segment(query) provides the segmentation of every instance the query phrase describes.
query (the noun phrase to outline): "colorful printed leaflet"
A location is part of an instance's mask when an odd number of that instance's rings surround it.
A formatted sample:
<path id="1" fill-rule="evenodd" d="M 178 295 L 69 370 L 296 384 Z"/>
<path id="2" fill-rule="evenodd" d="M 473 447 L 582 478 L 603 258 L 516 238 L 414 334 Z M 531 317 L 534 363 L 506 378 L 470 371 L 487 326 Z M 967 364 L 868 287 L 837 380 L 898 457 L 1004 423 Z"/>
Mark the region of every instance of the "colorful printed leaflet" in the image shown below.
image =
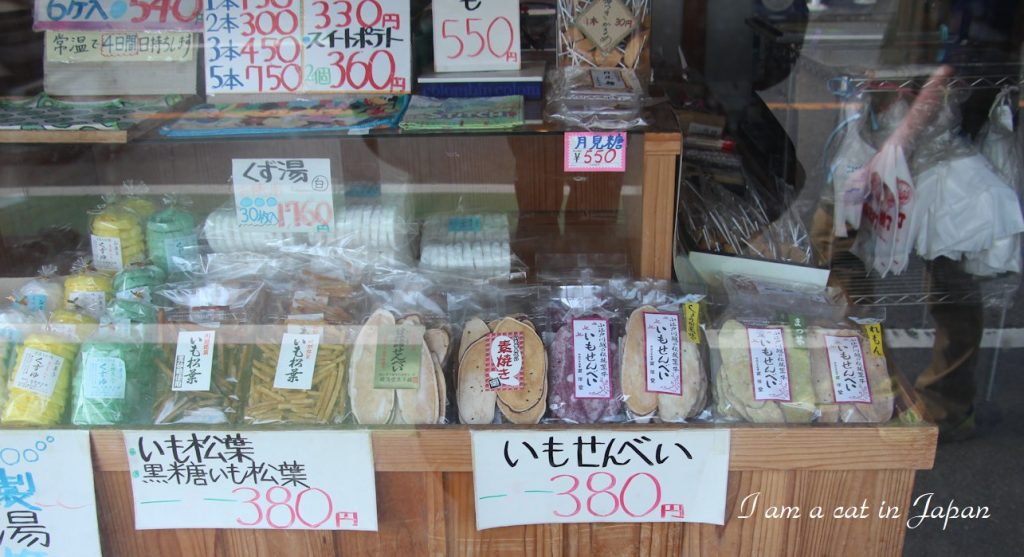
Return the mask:
<path id="1" fill-rule="evenodd" d="M 162 134 L 169 137 L 184 138 L 318 132 L 332 132 L 393 127 L 397 124 L 408 104 L 408 96 L 362 96 L 353 100 L 336 99 L 322 100 L 299 100 L 287 102 L 267 103 L 206 104 L 195 106 L 179 120 L 161 129 Z"/>
<path id="2" fill-rule="evenodd" d="M 56 130 L 114 131 L 127 129 L 157 113 L 165 111 L 181 101 L 181 96 L 167 96 L 157 99 L 142 100 L 118 99 L 99 101 L 65 101 L 44 94 L 40 94 L 35 97 L 24 99 L 0 100 L 0 130 L 22 130 L 27 131 Z"/>
<path id="3" fill-rule="evenodd" d="M 523 98 L 519 96 L 442 99 L 419 96 L 414 96 L 400 125 L 402 129 L 413 130 L 482 129 L 502 129 L 520 126 L 524 124 L 523 107 Z"/>

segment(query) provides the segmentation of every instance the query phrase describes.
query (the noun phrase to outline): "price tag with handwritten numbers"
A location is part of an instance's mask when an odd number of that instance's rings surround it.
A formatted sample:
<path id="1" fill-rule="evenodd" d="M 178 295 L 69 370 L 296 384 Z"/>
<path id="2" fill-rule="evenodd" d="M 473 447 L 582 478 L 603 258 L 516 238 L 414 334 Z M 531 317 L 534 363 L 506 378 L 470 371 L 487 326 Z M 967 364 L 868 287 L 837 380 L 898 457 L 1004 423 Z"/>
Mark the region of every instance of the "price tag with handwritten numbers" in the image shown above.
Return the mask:
<path id="1" fill-rule="evenodd" d="M 519 70 L 521 66 L 521 55 L 519 13 L 519 3 L 506 0 L 434 0 L 432 4 L 433 22 L 434 64 L 436 72 L 498 70 Z"/>
<path id="2" fill-rule="evenodd" d="M 631 430 L 585 430 L 539 431 L 473 430 L 472 435 L 476 520 L 478 529 L 528 524 L 610 522 L 700 522 L 720 525 L 724 523 L 730 440 L 729 430 L 667 430 L 653 431 Z"/>
<path id="3" fill-rule="evenodd" d="M 408 93 L 411 86 L 411 28 L 409 0 L 207 0 L 203 21 L 206 39 L 207 94 L 242 93 L 351 92 Z"/>
<path id="4" fill-rule="evenodd" d="M 564 143 L 564 172 L 626 172 L 626 157 L 627 135 L 623 132 L 566 132 Z"/>
<path id="5" fill-rule="evenodd" d="M 331 180 L 330 159 L 232 159 L 232 174 L 238 223 L 242 229 L 281 232 L 330 232 L 334 226 L 333 186 Z"/>
<path id="6" fill-rule="evenodd" d="M 124 436 L 132 482 L 136 529 L 204 528 L 312 530 L 377 530 L 377 518 L 374 469 L 369 432 L 314 431 L 261 432 L 161 431 L 125 431 Z"/>
<path id="7" fill-rule="evenodd" d="M 194 31 L 201 30 L 200 17 L 205 0 L 35 0 L 35 17 L 34 30 L 69 30 L 88 31 L 92 30 L 151 31 L 165 30 Z"/>

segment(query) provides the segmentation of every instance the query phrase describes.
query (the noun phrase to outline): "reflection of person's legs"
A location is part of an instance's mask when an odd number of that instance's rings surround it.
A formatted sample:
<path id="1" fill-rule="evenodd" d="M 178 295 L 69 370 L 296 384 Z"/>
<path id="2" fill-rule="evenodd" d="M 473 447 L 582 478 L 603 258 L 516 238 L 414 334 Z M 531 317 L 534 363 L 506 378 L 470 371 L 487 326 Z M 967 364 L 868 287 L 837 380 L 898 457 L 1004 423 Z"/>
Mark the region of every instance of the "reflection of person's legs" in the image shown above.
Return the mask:
<path id="1" fill-rule="evenodd" d="M 931 419 L 946 428 L 954 427 L 964 422 L 970 415 L 976 391 L 974 372 L 977 362 L 983 331 L 983 314 L 980 302 L 970 302 L 930 305 L 929 310 L 935 322 L 936 333 L 931 362 L 915 383 L 915 389 L 920 396 Z M 939 258 L 929 265 L 928 279 L 932 291 L 977 294 L 977 284 L 961 270 L 958 263 L 946 258 Z"/>

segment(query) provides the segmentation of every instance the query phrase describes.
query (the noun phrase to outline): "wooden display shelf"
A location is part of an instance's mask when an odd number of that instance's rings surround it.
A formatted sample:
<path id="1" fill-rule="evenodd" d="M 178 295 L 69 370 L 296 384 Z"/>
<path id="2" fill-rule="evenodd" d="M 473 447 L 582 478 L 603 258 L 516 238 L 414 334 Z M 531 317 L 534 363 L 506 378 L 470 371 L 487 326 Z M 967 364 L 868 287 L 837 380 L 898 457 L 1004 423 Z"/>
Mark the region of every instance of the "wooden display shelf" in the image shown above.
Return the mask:
<path id="1" fill-rule="evenodd" d="M 381 428 L 372 430 L 377 482 L 379 532 L 188 530 L 135 531 L 130 480 L 122 433 L 116 430 L 97 430 L 92 432 L 100 527 L 105 555 L 159 557 L 184 555 L 229 557 L 233 556 L 434 555 L 641 556 L 785 554 L 798 555 L 898 555 L 903 548 L 904 520 L 830 518 L 834 507 L 889 504 L 908 509 L 916 471 L 932 467 L 937 437 L 935 426 L 922 425 L 778 427 L 729 424 L 732 436 L 725 525 L 689 524 L 588 524 L 542 525 L 476 530 L 469 426 L 444 426 L 407 429 Z M 762 514 L 768 505 L 798 506 L 803 511 L 800 519 L 765 519 Z M 747 519 L 738 518 L 744 497 L 760 491 L 759 514 Z M 631 424 L 611 427 L 624 432 L 680 426 Z M 825 518 L 811 520 L 805 516 L 815 504 L 827 509 Z"/>

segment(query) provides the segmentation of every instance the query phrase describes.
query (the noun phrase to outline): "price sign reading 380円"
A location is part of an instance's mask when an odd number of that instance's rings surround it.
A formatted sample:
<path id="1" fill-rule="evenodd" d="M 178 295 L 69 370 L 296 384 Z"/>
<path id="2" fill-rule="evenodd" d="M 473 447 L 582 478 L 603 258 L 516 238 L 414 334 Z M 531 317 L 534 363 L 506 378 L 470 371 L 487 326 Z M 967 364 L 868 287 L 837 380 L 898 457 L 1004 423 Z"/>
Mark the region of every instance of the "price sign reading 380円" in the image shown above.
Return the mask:
<path id="1" fill-rule="evenodd" d="M 131 475 L 136 529 L 193 528 L 225 528 L 319 530 L 377 530 L 377 517 L 374 470 L 369 432 L 313 431 L 265 432 L 124 431 Z"/>
<path id="2" fill-rule="evenodd" d="M 724 525 L 730 442 L 729 430 L 673 431 L 605 430 L 523 431 L 471 431 L 472 440 L 476 519 L 477 529 L 529 524 L 609 522 L 696 522 Z"/>
<path id="3" fill-rule="evenodd" d="M 322 92 L 408 93 L 411 86 L 411 28 L 409 0 L 205 0 L 204 26 L 206 39 L 207 94 Z"/>

